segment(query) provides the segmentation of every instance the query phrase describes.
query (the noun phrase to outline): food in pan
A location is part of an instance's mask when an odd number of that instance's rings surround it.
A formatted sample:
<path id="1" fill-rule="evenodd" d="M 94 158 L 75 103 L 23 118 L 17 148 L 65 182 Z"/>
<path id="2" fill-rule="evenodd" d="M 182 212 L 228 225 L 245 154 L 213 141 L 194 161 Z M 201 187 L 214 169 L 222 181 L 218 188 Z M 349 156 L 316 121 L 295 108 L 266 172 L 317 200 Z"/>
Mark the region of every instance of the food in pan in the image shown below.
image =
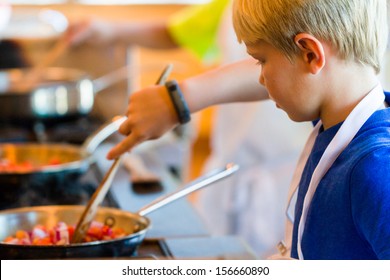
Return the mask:
<path id="1" fill-rule="evenodd" d="M 16 163 L 6 159 L 0 159 L 0 171 L 3 172 L 27 172 L 33 170 L 33 166 L 30 161 L 25 161 L 20 163 Z"/>
<path id="2" fill-rule="evenodd" d="M 34 164 L 30 161 L 26 160 L 21 162 L 16 162 L 5 158 L 1 158 L 0 161 L 0 172 L 19 172 L 21 173 L 26 172 L 30 172 L 37 169 L 44 167 L 57 165 L 61 164 L 60 160 L 56 158 L 54 158 L 50 159 L 48 163 L 44 165 L 40 165 L 40 166 Z"/>
<path id="3" fill-rule="evenodd" d="M 76 227 L 72 225 L 68 225 L 64 222 L 59 222 L 55 227 L 49 229 L 42 225 L 36 225 L 31 231 L 17 230 L 14 236 L 10 236 L 4 239 L 2 243 L 21 245 L 69 245 Z M 110 240 L 120 238 L 126 235 L 125 231 L 121 228 L 112 228 L 100 222 L 93 221 L 83 242 L 88 242 L 106 240 Z"/>

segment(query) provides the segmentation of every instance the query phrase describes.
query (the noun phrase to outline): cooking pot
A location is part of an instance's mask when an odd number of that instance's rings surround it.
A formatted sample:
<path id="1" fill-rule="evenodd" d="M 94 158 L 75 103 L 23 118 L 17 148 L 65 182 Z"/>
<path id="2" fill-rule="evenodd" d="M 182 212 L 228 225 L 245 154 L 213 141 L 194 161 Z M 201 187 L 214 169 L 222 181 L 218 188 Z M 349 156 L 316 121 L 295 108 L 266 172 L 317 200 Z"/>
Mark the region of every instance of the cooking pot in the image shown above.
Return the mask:
<path id="1" fill-rule="evenodd" d="M 0 120 L 4 121 L 21 123 L 46 122 L 57 122 L 81 117 L 86 115 L 92 110 L 96 93 L 97 93 L 120 81 L 127 79 L 131 71 L 129 67 L 125 66 L 94 80 L 91 79 L 88 74 L 81 70 L 71 68 L 51 67 L 44 69 L 39 80 L 30 85 L 26 86 L 24 82 L 31 72 L 33 68 L 21 68 L 9 69 L 0 71 Z"/>
<path id="2" fill-rule="evenodd" d="M 112 208 L 99 208 L 95 220 L 101 222 L 123 228 L 128 234 L 124 237 L 112 240 L 98 241 L 65 245 L 17 245 L 0 242 L 0 255 L 2 259 L 48 259 L 81 258 L 123 257 L 125 256 L 130 257 L 142 242 L 147 232 L 151 226 L 151 222 L 148 218 L 144 216 L 175 200 L 211 184 L 232 174 L 238 170 L 238 166 L 234 164 L 228 164 L 224 168 L 216 169 L 168 195 L 161 197 L 150 204 L 144 207 L 136 213 L 128 212 Z M 44 225 L 48 228 L 52 228 L 60 221 L 70 224 L 76 224 L 85 207 L 79 205 L 71 206 L 48 206 L 30 207 L 0 211 L 0 240 L 2 241 L 8 236 L 14 235 L 17 230 L 24 230 L 28 231 L 38 224 Z"/>
<path id="3" fill-rule="evenodd" d="M 52 181 L 53 177 L 72 176 L 77 176 L 86 172 L 90 166 L 94 161 L 93 153 L 99 144 L 116 131 L 126 118 L 125 116 L 116 118 L 107 122 L 94 133 L 86 139 L 81 146 L 61 143 L 8 143 L 0 144 L 0 163 L 7 164 L 7 162 L 21 166 L 22 168 L 0 168 L 0 183 L 14 184 L 18 184 L 25 180 L 30 182 L 39 181 L 42 185 L 46 181 Z M 30 165 L 26 168 L 22 167 L 26 162 Z"/>

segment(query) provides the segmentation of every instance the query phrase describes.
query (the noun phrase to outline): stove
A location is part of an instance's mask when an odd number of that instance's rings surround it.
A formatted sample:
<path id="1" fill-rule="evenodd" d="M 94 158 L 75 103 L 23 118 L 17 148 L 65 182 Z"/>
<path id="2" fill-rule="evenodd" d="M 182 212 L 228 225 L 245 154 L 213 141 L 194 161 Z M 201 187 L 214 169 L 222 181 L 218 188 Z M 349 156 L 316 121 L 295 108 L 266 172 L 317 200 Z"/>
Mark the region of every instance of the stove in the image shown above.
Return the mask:
<path id="1" fill-rule="evenodd" d="M 1 187 L 2 195 L 0 199 L 0 210 L 23 207 L 51 205 L 86 205 L 98 186 L 103 177 L 102 173 L 94 163 L 85 175 L 75 174 L 61 174 L 58 176 L 51 176 L 44 180 L 32 178 L 19 178 L 14 181 L 10 180 L 3 180 Z M 118 208 L 118 205 L 109 191 L 102 203 L 102 206 Z"/>
<path id="2" fill-rule="evenodd" d="M 72 120 L 64 121 L 60 123 L 53 123 L 41 121 L 22 123 L 13 123 L 2 121 L 0 121 L 0 143 L 13 142 L 63 142 L 73 144 L 82 144 L 88 136 L 95 132 L 103 124 L 102 120 L 88 116 Z"/>
<path id="3" fill-rule="evenodd" d="M 167 259 L 252 259 L 256 258 L 249 247 L 237 237 L 231 236 L 210 236 L 202 221 L 190 203 L 184 198 L 148 215 L 152 226 L 133 255 L 129 256 L 113 257 L 108 259 L 150 259 L 154 260 Z M 55 205 L 85 205 L 99 185 L 112 162 L 105 159 L 106 154 L 114 143 L 107 142 L 101 144 L 94 153 L 96 163 L 92 164 L 86 172 L 81 174 L 66 174 L 66 176 L 56 176 L 45 181 L 38 179 L 29 179 L 5 182 L 1 183 L 0 210 L 32 206 Z M 181 184 L 168 167 L 158 163 L 154 170 L 160 175 L 161 182 L 157 184 L 131 184 L 128 171 L 123 167 L 118 170 L 111 187 L 104 200 L 102 206 L 118 208 L 124 211 L 136 212 L 151 201 L 176 189 Z M 0 126 L 0 142 L 29 142 L 33 141 L 64 142 L 81 145 L 90 134 L 97 130 L 101 123 L 92 119 L 85 118 L 74 122 L 69 122 L 54 126 L 46 126 L 29 129 L 19 126 Z"/>
<path id="4" fill-rule="evenodd" d="M 119 258 L 123 259 L 184 259 L 188 258 L 207 259 L 252 259 L 254 255 L 239 238 L 228 236 L 210 236 L 202 221 L 188 201 L 183 200 L 176 202 L 148 215 L 152 223 L 152 227 L 147 233 L 145 238 L 133 255 Z M 1 183 L 0 210 L 5 209 L 45 205 L 86 204 L 112 163 L 104 160 L 105 155 L 110 147 L 99 147 L 94 154 L 97 159 L 97 163 L 91 165 L 86 173 L 69 176 L 60 176 L 47 181 L 26 179 L 18 182 L 9 181 Z M 104 122 L 90 116 L 86 116 L 59 122 L 54 121 L 40 121 L 27 123 L 20 121 L 9 122 L 0 121 L 0 143 L 31 142 L 43 143 L 48 142 L 57 142 L 81 145 L 87 137 L 97 130 Z M 163 178 L 161 184 L 150 185 L 135 185 L 130 182 L 128 172 L 122 168 L 118 172 L 111 187 L 102 204 L 104 206 L 118 208 L 124 211 L 136 212 L 143 206 L 155 199 L 177 188 L 178 184 L 177 179 L 181 176 L 173 176 L 176 170 L 162 164 L 158 164 L 157 169 L 162 171 L 161 178 Z M 9 54 L 0 58 L 0 68 L 27 67 L 29 63 L 22 55 L 18 46 L 12 43 L 1 41 L 0 48 Z"/>
<path id="5" fill-rule="evenodd" d="M 18 142 L 25 142 L 30 141 L 28 140 L 32 138 L 30 131 L 5 125 L 6 124 L 0 124 L 1 128 L 0 129 L 0 143 L 13 142 L 11 143 Z"/>
<path id="6" fill-rule="evenodd" d="M 17 178 L 10 176 L 3 176 L 1 179 L 1 185 L 2 195 L 0 198 L 0 209 L 47 205 L 86 204 L 92 195 L 102 179 L 104 175 L 96 164 L 92 164 L 89 169 L 85 174 L 79 173 L 61 173 L 55 176 L 45 176 L 37 177 L 21 176 Z M 81 145 L 89 135 L 93 133 L 103 123 L 91 118 L 81 118 L 75 121 L 62 123 L 55 125 L 48 125 L 36 122 L 32 127 L 8 124 L 1 124 L 0 135 L 0 143 L 47 142 Z M 104 206 L 113 207 L 118 207 L 110 193 L 109 193 L 103 203 Z"/>

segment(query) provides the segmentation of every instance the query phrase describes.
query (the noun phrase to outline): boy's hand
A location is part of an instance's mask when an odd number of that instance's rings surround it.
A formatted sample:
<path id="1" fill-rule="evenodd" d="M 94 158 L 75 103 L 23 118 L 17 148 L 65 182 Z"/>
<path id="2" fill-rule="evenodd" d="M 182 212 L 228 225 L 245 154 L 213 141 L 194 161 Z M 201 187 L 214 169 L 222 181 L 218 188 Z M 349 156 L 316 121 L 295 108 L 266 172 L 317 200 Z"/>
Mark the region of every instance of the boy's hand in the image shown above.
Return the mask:
<path id="1" fill-rule="evenodd" d="M 119 128 L 120 133 L 127 137 L 108 152 L 107 156 L 108 159 L 113 159 L 130 150 L 135 146 L 145 141 L 158 138 L 178 124 L 178 121 L 176 113 L 165 86 L 150 86 L 139 91 L 135 92 L 130 96 L 128 108 L 126 114 L 128 118 Z"/>

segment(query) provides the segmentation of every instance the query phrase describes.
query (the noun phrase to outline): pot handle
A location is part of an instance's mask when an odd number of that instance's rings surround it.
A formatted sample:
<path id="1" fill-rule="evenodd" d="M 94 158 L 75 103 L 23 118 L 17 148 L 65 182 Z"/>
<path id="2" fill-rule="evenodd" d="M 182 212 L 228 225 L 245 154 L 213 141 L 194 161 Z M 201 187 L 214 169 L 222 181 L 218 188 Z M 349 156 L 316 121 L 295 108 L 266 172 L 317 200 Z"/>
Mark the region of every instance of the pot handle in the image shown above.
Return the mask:
<path id="1" fill-rule="evenodd" d="M 119 129 L 120 125 L 128 118 L 125 116 L 117 116 L 103 125 L 95 132 L 87 138 L 84 142 L 82 146 L 82 150 L 89 154 L 92 154 L 101 143 Z"/>
<path id="2" fill-rule="evenodd" d="M 189 183 L 185 187 L 180 188 L 173 192 L 159 198 L 153 201 L 149 204 L 140 209 L 137 213 L 138 215 L 143 216 L 148 214 L 178 199 L 202 188 L 233 174 L 239 169 L 238 165 L 233 163 L 229 163 L 222 168 L 218 168 L 211 171 Z"/>

